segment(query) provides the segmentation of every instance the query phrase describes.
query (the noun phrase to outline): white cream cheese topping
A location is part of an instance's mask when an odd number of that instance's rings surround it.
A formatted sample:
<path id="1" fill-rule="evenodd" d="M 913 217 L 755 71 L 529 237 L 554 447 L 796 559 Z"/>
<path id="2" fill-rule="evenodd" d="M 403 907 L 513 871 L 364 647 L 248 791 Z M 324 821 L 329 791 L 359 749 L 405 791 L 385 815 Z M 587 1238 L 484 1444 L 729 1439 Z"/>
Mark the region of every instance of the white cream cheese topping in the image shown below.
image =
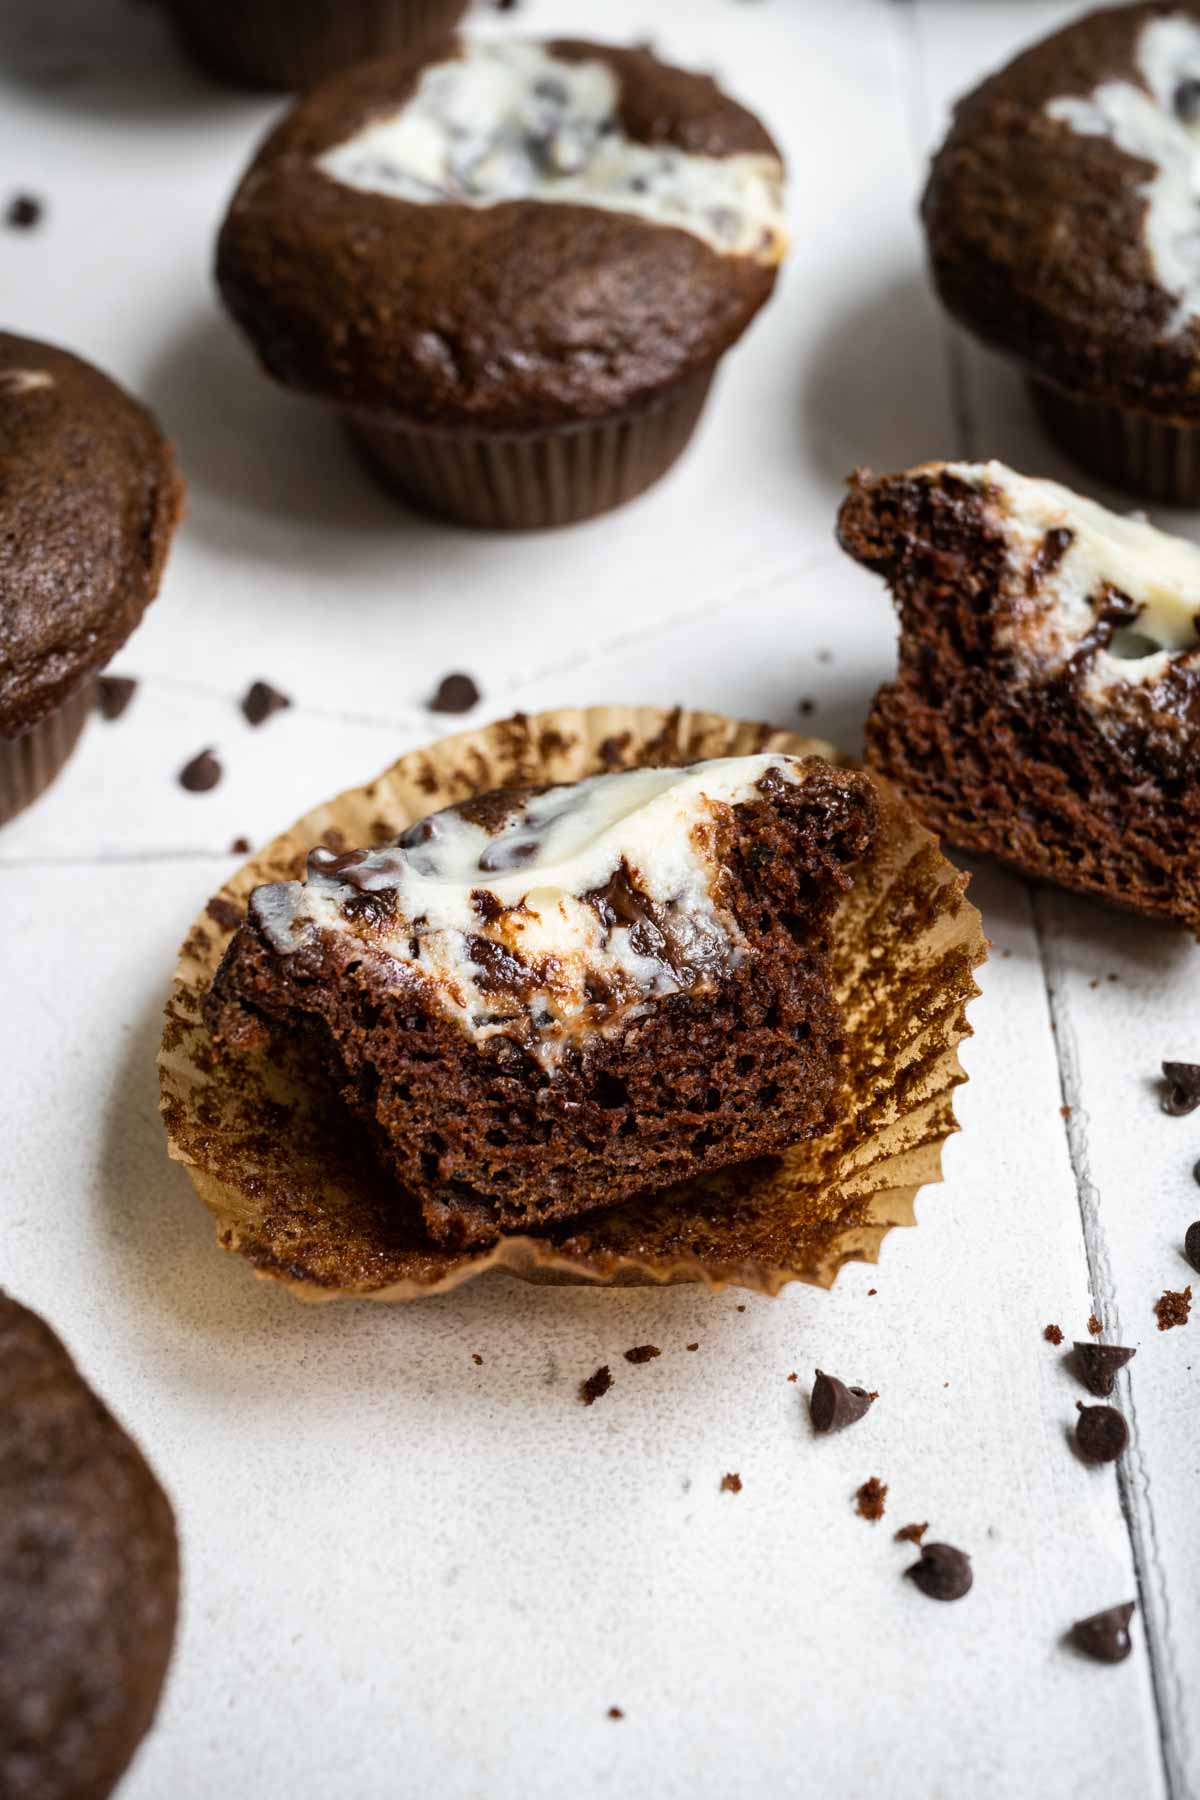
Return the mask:
<path id="1" fill-rule="evenodd" d="M 570 62 L 554 57 L 536 43 L 475 41 L 464 45 L 461 56 L 426 68 L 412 97 L 393 114 L 377 118 L 317 159 L 317 167 L 342 184 L 416 203 L 455 203 L 484 208 L 508 201 L 568 202 L 618 211 L 691 232 L 721 252 L 775 264 L 785 249 L 782 164 L 774 156 L 752 153 L 711 156 L 631 141 L 621 127 L 619 79 L 603 61 Z"/>
<path id="2" fill-rule="evenodd" d="M 550 1067 L 578 1031 L 626 1020 L 660 996 L 703 989 L 744 954 L 736 922 L 721 901 L 714 835 L 718 808 L 761 798 L 758 785 L 770 770 L 792 783 L 805 779 L 802 762 L 783 755 L 766 754 L 702 762 L 683 769 L 645 769 L 594 777 L 520 801 L 494 834 L 452 808 L 412 827 L 397 844 L 346 857 L 322 849 L 311 853 L 306 880 L 259 888 L 251 898 L 252 915 L 276 950 L 286 956 L 310 941 L 315 930 L 352 931 L 378 895 L 381 917 L 358 936 L 377 976 L 398 982 L 417 977 L 432 985 L 444 1010 L 478 1040 L 520 1025 L 533 1028 L 537 1056 Z M 596 897 L 602 889 L 614 895 L 611 906 Z"/>
<path id="3" fill-rule="evenodd" d="M 1049 102 L 1047 112 L 1081 134 L 1106 137 L 1125 152 L 1151 163 L 1153 171 L 1142 188 L 1147 202 L 1143 231 L 1150 260 L 1159 284 L 1177 303 L 1167 330 L 1177 333 L 1200 314 L 1200 21 L 1181 14 L 1170 14 L 1147 22 L 1138 39 L 1137 66 L 1144 85 L 1128 80 L 1105 81 L 1088 97 L 1061 97 Z"/>
<path id="4" fill-rule="evenodd" d="M 1092 638 L 1111 591 L 1128 599 L 1132 606 L 1090 660 L 1083 691 L 1093 704 L 1103 706 L 1115 683 L 1152 684 L 1163 677 L 1173 657 L 1200 652 L 1200 547 L 1161 531 L 1142 519 L 1118 515 L 1052 481 L 1026 478 L 995 461 L 979 464 L 947 464 L 946 471 L 979 490 L 999 515 L 995 522 L 1007 540 L 1012 577 L 1012 621 L 1001 634 L 1022 659 L 1042 673 L 1058 672 Z M 1047 534 L 1070 534 L 1057 542 L 1047 567 Z"/>

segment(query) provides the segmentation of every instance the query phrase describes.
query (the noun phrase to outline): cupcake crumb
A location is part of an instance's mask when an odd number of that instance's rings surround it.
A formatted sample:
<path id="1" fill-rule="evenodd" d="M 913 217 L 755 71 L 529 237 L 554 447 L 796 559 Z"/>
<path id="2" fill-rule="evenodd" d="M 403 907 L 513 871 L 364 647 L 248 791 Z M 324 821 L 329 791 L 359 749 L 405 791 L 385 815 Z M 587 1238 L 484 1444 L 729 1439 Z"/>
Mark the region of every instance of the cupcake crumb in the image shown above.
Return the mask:
<path id="1" fill-rule="evenodd" d="M 583 1404 L 590 1407 L 599 1398 L 606 1394 L 614 1384 L 609 1365 L 601 1365 L 593 1374 L 580 1383 L 579 1396 Z"/>
<path id="2" fill-rule="evenodd" d="M 1051 1322 L 1044 1327 L 1043 1336 L 1046 1341 L 1056 1346 L 1063 1342 L 1064 1334 L 1060 1326 Z"/>
<path id="3" fill-rule="evenodd" d="M 1181 1291 L 1166 1290 L 1155 1304 L 1154 1309 L 1160 1331 L 1165 1331 L 1177 1326 L 1185 1325 L 1188 1321 L 1191 1306 L 1192 1290 L 1190 1285 Z"/>
<path id="4" fill-rule="evenodd" d="M 720 1492 L 741 1493 L 743 1485 L 739 1472 L 728 1472 L 723 1476 L 720 1487 Z"/>
<path id="5" fill-rule="evenodd" d="M 1098 1336 L 1102 1334 L 1104 1328 L 1102 1323 L 1098 1317 L 1094 1313 L 1089 1316 L 1087 1324 L 1087 1328 L 1090 1334 L 1094 1336 Z"/>
<path id="6" fill-rule="evenodd" d="M 896 1542 L 909 1542 L 919 1546 L 929 1527 L 928 1521 L 920 1523 L 909 1523 L 899 1528 L 894 1535 Z"/>
<path id="7" fill-rule="evenodd" d="M 856 1490 L 856 1512 L 865 1519 L 874 1522 L 883 1517 L 885 1510 L 885 1500 L 888 1490 L 887 1484 L 882 1483 L 877 1477 L 871 1476 Z"/>
<path id="8" fill-rule="evenodd" d="M 661 1352 L 660 1348 L 651 1344 L 645 1344 L 630 1348 L 624 1354 L 625 1359 L 632 1364 L 638 1365 L 646 1363 L 660 1356 Z"/>

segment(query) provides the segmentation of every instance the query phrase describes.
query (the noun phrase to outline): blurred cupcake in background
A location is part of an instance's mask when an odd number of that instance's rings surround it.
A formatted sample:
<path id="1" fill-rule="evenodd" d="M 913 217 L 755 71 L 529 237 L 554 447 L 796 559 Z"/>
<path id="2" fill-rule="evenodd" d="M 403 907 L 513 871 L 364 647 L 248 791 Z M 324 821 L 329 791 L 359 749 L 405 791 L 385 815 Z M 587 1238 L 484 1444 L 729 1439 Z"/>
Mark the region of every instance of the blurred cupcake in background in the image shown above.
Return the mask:
<path id="1" fill-rule="evenodd" d="M 468 0 L 162 0 L 181 40 L 200 62 L 217 77 L 243 86 L 282 90 L 303 89 L 351 63 L 389 53 L 412 55 L 453 29 L 466 10 Z"/>

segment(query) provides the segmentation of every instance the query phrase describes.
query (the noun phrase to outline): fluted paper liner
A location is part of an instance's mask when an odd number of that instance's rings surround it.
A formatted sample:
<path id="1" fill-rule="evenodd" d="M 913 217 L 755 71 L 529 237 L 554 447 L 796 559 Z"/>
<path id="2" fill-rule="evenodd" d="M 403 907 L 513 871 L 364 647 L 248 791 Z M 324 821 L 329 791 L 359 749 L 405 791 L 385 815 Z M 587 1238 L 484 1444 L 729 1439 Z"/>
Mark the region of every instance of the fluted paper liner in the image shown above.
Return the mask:
<path id="1" fill-rule="evenodd" d="M 448 1289 L 496 1267 L 528 1280 L 639 1284 L 699 1281 L 773 1294 L 791 1280 L 828 1286 L 847 1259 L 874 1261 L 889 1228 L 912 1224 L 919 1188 L 941 1178 L 941 1146 L 954 1130 L 953 1091 L 965 1078 L 957 1053 L 985 946 L 979 914 L 964 898 L 964 880 L 893 790 L 877 779 L 882 819 L 876 847 L 836 911 L 833 929 L 833 979 L 848 1020 L 848 1075 L 837 1128 L 785 1152 L 680 1185 L 660 1195 L 469 1251 L 446 1249 L 425 1238 L 415 1203 L 405 1203 L 324 1081 L 290 1045 L 246 1057 L 213 1042 L 201 1019 L 202 999 L 254 886 L 298 875 L 312 846 L 352 847 L 383 842 L 426 813 L 498 786 L 566 782 L 609 769 L 773 750 L 845 761 L 826 743 L 719 715 L 653 708 L 600 707 L 511 718 L 405 755 L 377 780 L 318 807 L 246 864 L 208 904 L 185 940 L 167 1008 L 159 1062 L 162 1106 L 171 1156 L 184 1164 L 200 1197 L 216 1217 L 218 1242 L 303 1298 L 405 1300 Z"/>

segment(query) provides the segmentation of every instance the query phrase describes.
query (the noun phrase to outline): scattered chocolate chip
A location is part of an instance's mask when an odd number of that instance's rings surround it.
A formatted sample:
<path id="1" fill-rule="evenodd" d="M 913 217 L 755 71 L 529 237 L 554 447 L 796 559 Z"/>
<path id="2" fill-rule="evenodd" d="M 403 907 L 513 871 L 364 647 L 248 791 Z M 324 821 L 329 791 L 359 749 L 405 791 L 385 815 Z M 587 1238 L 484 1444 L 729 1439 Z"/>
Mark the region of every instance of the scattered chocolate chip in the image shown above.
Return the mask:
<path id="1" fill-rule="evenodd" d="M 721 1492 L 741 1493 L 743 1484 L 739 1473 L 733 1472 L 728 1472 L 723 1476 L 720 1488 Z"/>
<path id="2" fill-rule="evenodd" d="M 102 717 L 107 721 L 114 721 L 120 718 L 130 704 L 139 683 L 133 678 L 103 675 L 99 678 L 97 688 L 97 706 Z"/>
<path id="3" fill-rule="evenodd" d="M 868 1288 L 867 1293 L 868 1297 L 872 1297 L 876 1295 L 878 1290 L 873 1287 L 869 1289 Z"/>
<path id="4" fill-rule="evenodd" d="M 242 712 L 250 725 L 257 727 L 278 711 L 289 708 L 292 703 L 290 697 L 263 680 L 256 680 L 251 685 L 240 703 Z"/>
<path id="5" fill-rule="evenodd" d="M 856 1492 L 856 1512 L 865 1519 L 875 1522 L 884 1515 L 887 1486 L 876 1477 L 872 1476 L 860 1486 Z"/>
<path id="6" fill-rule="evenodd" d="M 18 194 L 9 201 L 5 216 L 6 222 L 9 227 L 21 230 L 32 229 L 40 223 L 43 215 L 43 203 L 29 194 Z"/>
<path id="7" fill-rule="evenodd" d="M 1081 1380 L 1091 1393 L 1105 1399 L 1112 1394 L 1117 1373 L 1136 1355 L 1135 1349 L 1076 1340 L 1074 1344 L 1074 1364 Z"/>
<path id="8" fill-rule="evenodd" d="M 1135 1609 L 1135 1602 L 1130 1602 L 1117 1605 L 1075 1623 L 1070 1634 L 1071 1641 L 1083 1653 L 1095 1660 L 1108 1663 L 1120 1663 L 1130 1654 L 1132 1646 L 1128 1626 Z"/>
<path id="9" fill-rule="evenodd" d="M 468 674 L 454 673 L 444 677 L 429 704 L 429 711 L 453 714 L 463 713 L 474 707 L 481 700 L 480 692 L 474 680 Z"/>
<path id="10" fill-rule="evenodd" d="M 236 855 L 248 855 L 252 847 L 250 840 L 244 836 L 238 836 L 231 842 L 230 853 Z"/>
<path id="11" fill-rule="evenodd" d="M 1194 77 L 1185 77 L 1176 86 L 1173 97 L 1173 108 L 1176 115 L 1184 124 L 1194 123 L 1200 116 L 1200 80 Z"/>
<path id="12" fill-rule="evenodd" d="M 1184 1243 L 1184 1252 L 1187 1259 L 1193 1268 L 1200 1272 L 1200 1220 L 1191 1223 L 1186 1232 Z"/>
<path id="13" fill-rule="evenodd" d="M 814 1429 L 819 1433 L 829 1433 L 841 1430 L 861 1419 L 868 1411 L 874 1397 L 861 1387 L 849 1387 L 838 1379 L 817 1369 L 810 1401 L 810 1413 Z"/>
<path id="14" fill-rule="evenodd" d="M 698 1350 L 699 1346 L 699 1342 L 694 1342 L 686 1345 L 686 1350 L 689 1352 L 694 1352 Z"/>
<path id="15" fill-rule="evenodd" d="M 921 1559 L 904 1572 L 927 1597 L 941 1601 L 953 1601 L 965 1596 L 973 1584 L 973 1573 L 969 1556 L 952 1546 L 937 1542 L 921 1546 Z"/>
<path id="16" fill-rule="evenodd" d="M 1056 1346 L 1062 1343 L 1064 1335 L 1061 1328 L 1056 1324 L 1051 1323 L 1046 1325 L 1043 1332 L 1043 1339 Z"/>
<path id="17" fill-rule="evenodd" d="M 625 1716 L 623 1710 L 617 1706 L 611 1706 L 608 1710 L 607 1716 L 611 1719 L 616 1720 L 620 1720 Z M 505 9 L 505 0 L 498 0 L 501 9 Z M 507 0 L 507 3 L 510 7 L 514 2 L 514 0 Z"/>
<path id="18" fill-rule="evenodd" d="M 661 1355 L 661 1349 L 651 1344 L 646 1344 L 631 1348 L 624 1353 L 625 1359 L 629 1362 L 636 1365 L 643 1364 Z"/>
<path id="19" fill-rule="evenodd" d="M 1122 1455 L 1128 1443 L 1128 1428 L 1122 1415 L 1112 1406 L 1086 1406 L 1081 1402 L 1077 1402 L 1079 1415 L 1075 1430 L 1076 1445 L 1081 1456 L 1088 1462 L 1103 1463 L 1114 1461 Z"/>
<path id="20" fill-rule="evenodd" d="M 482 1356 L 478 1353 L 472 1353 L 472 1361 L 477 1366 L 482 1366 L 483 1362 Z"/>
<path id="21" fill-rule="evenodd" d="M 1190 1312 L 1192 1290 L 1190 1285 L 1181 1291 L 1166 1290 L 1155 1304 L 1154 1309 L 1160 1332 L 1187 1324 Z"/>
<path id="22" fill-rule="evenodd" d="M 737 1312 L 742 1313 L 746 1312 L 746 1308 L 744 1304 L 739 1304 L 736 1308 Z"/>
<path id="23" fill-rule="evenodd" d="M 928 1522 L 921 1523 L 909 1523 L 898 1529 L 894 1535 L 897 1542 L 910 1542 L 919 1546 L 928 1528 Z"/>
<path id="24" fill-rule="evenodd" d="M 223 771 L 220 763 L 211 749 L 205 749 L 192 758 L 180 771 L 178 777 L 179 784 L 187 791 L 197 793 L 209 791 L 220 782 Z"/>
<path id="25" fill-rule="evenodd" d="M 1104 1327 L 1099 1318 L 1094 1313 L 1088 1317 L 1087 1328 L 1090 1334 L 1094 1336 L 1098 1336 L 1102 1335 Z"/>
<path id="26" fill-rule="evenodd" d="M 606 1394 L 613 1385 L 613 1378 L 608 1365 L 602 1365 L 589 1377 L 580 1383 L 579 1396 L 585 1406 L 590 1406 L 599 1398 Z"/>
<path id="27" fill-rule="evenodd" d="M 1200 1064 L 1164 1061 L 1162 1067 L 1165 1086 L 1161 1101 L 1162 1110 L 1172 1116 L 1185 1116 L 1200 1106 Z"/>

